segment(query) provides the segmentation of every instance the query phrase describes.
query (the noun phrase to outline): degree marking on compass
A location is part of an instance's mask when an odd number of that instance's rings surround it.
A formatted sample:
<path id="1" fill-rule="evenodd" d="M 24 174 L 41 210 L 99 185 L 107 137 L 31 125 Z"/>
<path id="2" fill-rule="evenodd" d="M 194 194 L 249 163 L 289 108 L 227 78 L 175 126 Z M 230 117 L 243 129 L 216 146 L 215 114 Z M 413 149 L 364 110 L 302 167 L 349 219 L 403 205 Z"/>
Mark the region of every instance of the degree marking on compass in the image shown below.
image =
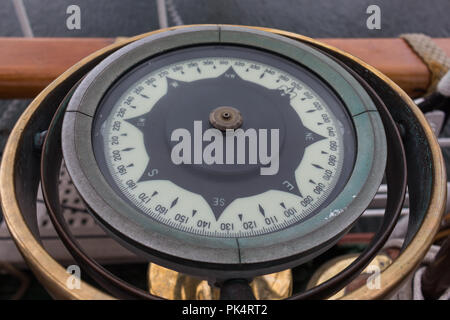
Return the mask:
<path id="1" fill-rule="evenodd" d="M 314 168 L 322 169 L 323 171 L 324 168 L 322 166 L 312 163 L 312 166 L 316 167 Z"/>
<path id="2" fill-rule="evenodd" d="M 193 210 L 192 213 L 192 217 L 194 217 L 197 212 L 197 210 Z"/>
<path id="3" fill-rule="evenodd" d="M 144 94 L 140 94 L 140 96 L 146 99 L 149 99 L 150 97 Z"/>
<path id="4" fill-rule="evenodd" d="M 322 151 L 321 150 L 321 154 L 328 154 L 328 152 Z"/>
<path id="5" fill-rule="evenodd" d="M 311 179 L 308 181 L 313 184 L 316 184 L 316 182 Z"/>
<path id="6" fill-rule="evenodd" d="M 238 214 L 238 216 L 241 222 L 242 222 L 243 215 L 242 214 Z"/>
<path id="7" fill-rule="evenodd" d="M 126 152 L 129 151 L 136 149 L 132 147 L 127 147 L 129 148 L 125 148 L 120 151 L 122 151 Z"/>
<path id="8" fill-rule="evenodd" d="M 286 209 L 286 207 L 283 201 L 282 203 L 281 201 L 280 206 L 285 209 Z"/>
<path id="9" fill-rule="evenodd" d="M 132 163 L 126 166 L 127 168 L 132 167 L 134 167 L 134 163 Z"/>

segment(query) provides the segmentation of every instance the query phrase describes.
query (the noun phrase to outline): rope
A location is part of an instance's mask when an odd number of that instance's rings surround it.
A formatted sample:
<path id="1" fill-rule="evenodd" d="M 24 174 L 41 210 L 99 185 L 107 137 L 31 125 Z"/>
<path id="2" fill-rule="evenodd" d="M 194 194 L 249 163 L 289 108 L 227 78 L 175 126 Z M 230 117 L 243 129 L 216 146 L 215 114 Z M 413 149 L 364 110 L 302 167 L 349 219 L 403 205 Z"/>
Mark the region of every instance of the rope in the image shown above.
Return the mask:
<path id="1" fill-rule="evenodd" d="M 175 4 L 173 1 L 174 0 L 166 0 L 166 4 L 168 13 L 169 13 L 170 17 L 176 26 L 183 25 L 184 25 L 184 23 L 180 15 L 179 14 Z"/>
<path id="2" fill-rule="evenodd" d="M 24 5 L 22 0 L 14 0 L 12 1 L 14 6 L 17 18 L 18 18 L 21 29 L 24 35 L 24 37 L 28 37 L 30 38 L 34 37 L 34 36 L 28 16 Z"/>
<path id="3" fill-rule="evenodd" d="M 447 72 L 439 82 L 437 85 L 437 91 L 441 94 L 447 97 L 450 97 L 450 71 L 448 72 Z"/>
<path id="4" fill-rule="evenodd" d="M 427 91 L 427 95 L 434 92 L 440 79 L 450 70 L 450 59 L 442 48 L 441 48 L 429 37 L 423 34 L 410 33 L 412 34 L 404 34 L 400 35 L 400 38 L 404 39 L 413 50 L 427 66 L 431 73 L 430 83 Z"/>

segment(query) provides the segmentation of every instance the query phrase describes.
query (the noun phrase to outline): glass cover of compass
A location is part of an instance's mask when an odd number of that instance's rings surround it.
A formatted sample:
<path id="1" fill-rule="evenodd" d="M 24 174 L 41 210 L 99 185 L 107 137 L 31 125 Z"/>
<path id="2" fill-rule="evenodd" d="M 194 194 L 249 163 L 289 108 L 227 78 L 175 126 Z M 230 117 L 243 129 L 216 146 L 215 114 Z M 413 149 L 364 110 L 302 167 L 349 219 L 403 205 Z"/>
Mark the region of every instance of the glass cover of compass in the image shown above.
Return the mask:
<path id="1" fill-rule="evenodd" d="M 380 183 L 384 172 L 386 147 L 382 124 L 373 102 L 358 82 L 339 64 L 318 50 L 297 41 L 265 32 L 239 27 L 210 26 L 206 27 L 190 27 L 146 37 L 120 49 L 105 59 L 86 76 L 70 99 L 63 126 L 63 149 L 67 167 L 78 190 L 93 214 L 108 231 L 126 245 L 162 264 L 188 273 L 221 277 L 249 276 L 279 270 L 305 261 L 325 250 L 345 233 L 368 205 Z"/>

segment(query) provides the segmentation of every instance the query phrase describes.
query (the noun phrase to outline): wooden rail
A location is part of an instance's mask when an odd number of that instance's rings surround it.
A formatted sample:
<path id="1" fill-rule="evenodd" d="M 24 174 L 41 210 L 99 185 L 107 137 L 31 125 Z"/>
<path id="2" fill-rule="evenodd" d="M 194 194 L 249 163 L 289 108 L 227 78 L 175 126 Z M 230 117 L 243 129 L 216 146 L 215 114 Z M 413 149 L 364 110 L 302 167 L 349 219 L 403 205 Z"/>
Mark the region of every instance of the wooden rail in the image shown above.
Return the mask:
<path id="1" fill-rule="evenodd" d="M 35 38 L 31 39 L 21 38 L 0 38 L 0 98 L 32 98 L 59 75 L 82 58 L 99 49 L 113 43 L 116 39 L 108 38 Z M 429 82 L 429 70 L 402 39 L 384 39 L 322 39 L 320 40 L 356 56 L 383 72 L 413 97 L 419 95 L 425 91 Z M 450 56 L 450 39 L 434 39 Z"/>

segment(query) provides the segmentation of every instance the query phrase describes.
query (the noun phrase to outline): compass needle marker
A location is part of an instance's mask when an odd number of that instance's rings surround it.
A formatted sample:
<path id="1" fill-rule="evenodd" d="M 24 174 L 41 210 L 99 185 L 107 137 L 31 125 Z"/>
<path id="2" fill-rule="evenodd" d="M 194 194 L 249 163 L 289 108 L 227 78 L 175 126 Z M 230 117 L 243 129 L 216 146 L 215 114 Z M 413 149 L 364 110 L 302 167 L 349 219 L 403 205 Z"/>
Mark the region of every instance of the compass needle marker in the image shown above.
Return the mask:
<path id="1" fill-rule="evenodd" d="M 172 209 L 178 202 L 178 197 L 176 198 L 171 202 L 170 209 Z"/>
<path id="2" fill-rule="evenodd" d="M 263 216 L 264 218 L 265 216 L 265 211 L 261 205 L 259 203 L 258 207 L 259 211 Z"/>

